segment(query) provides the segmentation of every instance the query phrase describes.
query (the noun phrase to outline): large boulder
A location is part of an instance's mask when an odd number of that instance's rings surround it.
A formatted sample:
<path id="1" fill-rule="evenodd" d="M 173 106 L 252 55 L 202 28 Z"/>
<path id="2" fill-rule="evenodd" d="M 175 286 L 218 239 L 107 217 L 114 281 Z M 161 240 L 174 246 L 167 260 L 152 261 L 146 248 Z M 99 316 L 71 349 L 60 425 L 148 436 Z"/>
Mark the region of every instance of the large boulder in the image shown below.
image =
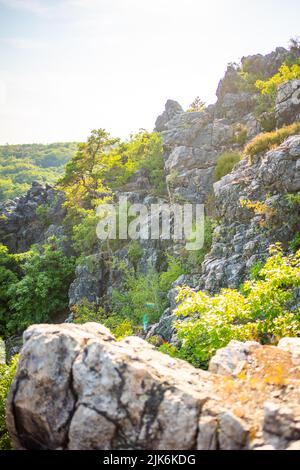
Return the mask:
<path id="1" fill-rule="evenodd" d="M 249 449 L 267 446 L 278 449 L 296 446 L 300 439 L 299 416 L 299 401 L 300 381 L 299 368 L 292 360 L 292 353 L 279 348 L 233 343 L 228 347 L 237 352 L 236 358 L 239 374 L 229 365 L 229 372 L 226 377 L 197 369 L 184 362 L 160 353 L 152 346 L 138 337 L 130 337 L 117 342 L 107 329 L 98 324 L 91 323 L 83 325 L 33 325 L 24 334 L 24 343 L 16 376 L 8 397 L 7 410 L 7 424 L 15 449 L 85 449 L 162 449 L 166 450 L 219 449 Z M 243 365 L 238 366 L 239 359 Z"/>

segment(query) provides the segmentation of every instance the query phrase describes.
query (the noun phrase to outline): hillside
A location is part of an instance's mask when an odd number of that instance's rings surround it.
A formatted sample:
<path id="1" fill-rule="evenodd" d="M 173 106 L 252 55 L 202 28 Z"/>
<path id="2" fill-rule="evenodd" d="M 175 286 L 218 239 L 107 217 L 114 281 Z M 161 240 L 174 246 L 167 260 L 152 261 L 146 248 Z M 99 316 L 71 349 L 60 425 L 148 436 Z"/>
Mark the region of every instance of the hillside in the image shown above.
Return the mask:
<path id="1" fill-rule="evenodd" d="M 77 143 L 55 143 L 47 145 L 37 144 L 13 145 L 0 145 L 0 204 L 7 199 L 12 199 L 26 193 L 30 187 L 33 181 L 52 184 L 63 174 L 65 165 L 73 156 L 77 149 Z"/>
<path id="2" fill-rule="evenodd" d="M 289 50 L 278 48 L 270 54 L 244 57 L 239 64 L 230 64 L 218 87 L 216 104 L 204 107 L 198 99 L 187 112 L 175 100 L 168 100 L 151 133 L 142 130 L 125 141 L 113 137 L 104 129 L 94 130 L 67 163 L 64 171 L 54 164 L 68 158 L 63 150 L 54 158 L 49 149 L 39 149 L 34 166 L 61 174 L 58 186 L 35 181 L 25 195 L 4 203 L 0 223 L 1 248 L 0 255 L 0 334 L 4 339 L 8 359 L 20 350 L 22 332 L 26 343 L 21 352 L 19 368 L 9 396 L 8 429 L 17 449 L 147 449 L 276 449 L 299 448 L 299 434 L 300 238 L 300 46 L 293 44 Z M 177 229 L 176 211 L 165 216 L 161 207 L 185 208 L 187 204 L 200 205 L 205 211 L 192 220 L 184 238 L 168 237 L 160 229 L 157 237 L 149 237 L 148 226 L 153 210 L 174 235 Z M 194 225 L 202 220 L 203 243 L 190 250 Z M 110 209 L 116 217 L 108 224 L 107 237 L 101 237 L 101 225 Z M 15 371 L 15 361 L 5 366 L 11 377 Z M 68 152 L 74 151 L 75 144 L 66 144 Z M 122 235 L 124 216 L 129 225 Z M 2 432 L 10 446 L 4 424 Z"/>

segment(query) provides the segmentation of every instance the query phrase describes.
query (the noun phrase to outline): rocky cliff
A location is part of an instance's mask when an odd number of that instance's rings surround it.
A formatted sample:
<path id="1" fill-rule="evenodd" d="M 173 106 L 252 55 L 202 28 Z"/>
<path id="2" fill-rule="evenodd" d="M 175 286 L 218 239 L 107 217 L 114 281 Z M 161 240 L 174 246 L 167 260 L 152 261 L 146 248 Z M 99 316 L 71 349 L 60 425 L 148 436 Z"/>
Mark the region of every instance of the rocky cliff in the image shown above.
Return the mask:
<path id="1" fill-rule="evenodd" d="M 24 334 L 24 344 L 17 373 L 9 395 L 7 423 L 15 448 L 32 450 L 51 449 L 81 449 L 85 450 L 106 449 L 216 450 L 255 449 L 300 449 L 300 409 L 299 404 L 300 382 L 300 339 L 283 339 L 277 347 L 265 347 L 255 343 L 240 343 L 233 341 L 224 349 L 220 350 L 210 363 L 210 372 L 198 370 L 184 362 L 159 353 L 150 345 L 139 338 L 133 337 L 117 342 L 105 328 L 98 324 L 87 324 L 82 326 L 70 325 L 37 325 L 29 328 Z"/>
<path id="2" fill-rule="evenodd" d="M 197 266 L 196 274 L 179 280 L 177 284 L 184 282 L 194 287 L 216 291 L 222 287 L 236 286 L 240 284 L 253 264 L 266 255 L 268 245 L 275 240 L 287 243 L 298 230 L 297 214 L 285 218 L 286 211 L 294 212 L 285 199 L 285 194 L 298 192 L 297 162 L 299 143 L 297 138 L 290 140 L 280 148 L 258 158 L 250 164 L 246 156 L 233 172 L 214 185 L 214 173 L 218 157 L 225 152 L 232 151 L 242 153 L 246 143 L 263 130 L 265 116 L 258 113 L 259 91 L 241 81 L 240 69 L 245 70 L 249 74 L 272 76 L 284 61 L 291 58 L 291 51 L 278 47 L 274 52 L 265 56 L 259 54 L 242 58 L 241 67 L 229 65 L 224 78 L 220 81 L 217 91 L 217 102 L 201 112 L 185 112 L 176 101 L 168 100 L 163 113 L 156 119 L 155 130 L 161 133 L 164 145 L 165 175 L 168 193 L 163 199 L 151 195 L 152 188 L 147 173 L 143 169 L 138 171 L 128 183 L 117 191 L 118 196 L 127 196 L 129 201 L 149 205 L 159 202 L 181 202 L 204 203 L 207 213 L 216 212 L 219 223 L 214 235 L 213 245 L 202 266 Z M 53 234 L 64 241 L 64 247 L 67 253 L 72 253 L 67 227 L 63 223 L 65 214 L 63 193 L 49 186 L 43 187 L 36 182 L 26 195 L 6 203 L 0 223 L 0 236 L 13 253 L 27 251 L 32 243 L 43 242 Z M 119 271 L 107 265 L 99 243 L 94 246 L 94 253 L 76 271 L 76 278 L 69 291 L 70 308 L 83 298 L 99 304 L 110 294 L 112 285 L 122 289 L 122 281 Z M 293 80 L 282 85 L 279 89 L 274 115 L 277 127 L 296 121 L 300 115 L 300 80 Z M 141 241 L 142 253 L 138 268 L 143 272 L 153 265 L 159 271 L 165 267 L 165 250 L 172 252 L 174 247 L 160 240 Z M 239 199 L 263 201 L 269 206 L 277 205 L 277 215 L 270 227 L 263 227 L 262 218 L 240 206 Z M 114 253 L 117 258 L 126 262 L 128 258 L 128 247 L 123 247 Z M 170 292 L 171 307 L 174 306 L 174 293 Z M 293 51 L 297 58 L 300 51 Z"/>

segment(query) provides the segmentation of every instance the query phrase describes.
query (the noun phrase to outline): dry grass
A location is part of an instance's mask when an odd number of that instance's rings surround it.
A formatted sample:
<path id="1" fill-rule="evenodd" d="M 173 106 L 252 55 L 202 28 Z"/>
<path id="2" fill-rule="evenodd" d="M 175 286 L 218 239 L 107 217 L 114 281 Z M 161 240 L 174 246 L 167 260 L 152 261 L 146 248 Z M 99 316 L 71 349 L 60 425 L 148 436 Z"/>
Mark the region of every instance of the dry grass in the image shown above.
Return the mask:
<path id="1" fill-rule="evenodd" d="M 286 126 L 274 131 L 260 134 L 253 139 L 245 148 L 245 153 L 249 156 L 251 164 L 254 156 L 272 149 L 278 146 L 282 143 L 289 137 L 300 133 L 300 122 L 297 122 L 291 125 Z"/>

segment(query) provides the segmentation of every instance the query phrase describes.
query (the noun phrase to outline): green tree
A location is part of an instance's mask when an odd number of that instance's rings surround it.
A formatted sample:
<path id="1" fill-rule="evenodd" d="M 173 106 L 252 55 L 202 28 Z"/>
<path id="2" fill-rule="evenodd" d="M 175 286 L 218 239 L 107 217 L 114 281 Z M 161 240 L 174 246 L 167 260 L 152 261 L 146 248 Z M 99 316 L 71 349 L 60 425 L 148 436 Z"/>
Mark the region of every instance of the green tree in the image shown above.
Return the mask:
<path id="1" fill-rule="evenodd" d="M 67 309 L 68 303 L 68 288 L 74 277 L 74 260 L 64 255 L 55 238 L 53 238 L 46 244 L 42 246 L 35 245 L 25 256 L 24 262 L 21 266 L 23 277 L 16 282 L 11 284 L 8 290 L 10 314 L 7 319 L 6 328 L 9 333 L 14 333 L 22 331 L 31 324 L 52 321 L 57 314 L 62 313 Z"/>
<path id="2" fill-rule="evenodd" d="M 0 335 L 5 336 L 7 332 L 7 323 L 10 319 L 11 313 L 9 306 L 10 295 L 9 294 L 10 287 L 18 281 L 18 277 L 17 273 L 18 271 L 17 256 L 9 253 L 7 247 L 1 244 L 0 245 Z"/>
<path id="3" fill-rule="evenodd" d="M 111 138 L 109 134 L 103 129 L 97 130 L 93 130 L 86 143 L 79 144 L 77 153 L 67 165 L 64 177 L 60 181 L 60 185 L 67 195 L 67 205 L 70 207 L 90 208 L 96 205 L 103 194 L 109 192 L 104 183 L 105 174 L 108 168 L 108 156 L 110 148 L 120 141 L 115 138 Z"/>

